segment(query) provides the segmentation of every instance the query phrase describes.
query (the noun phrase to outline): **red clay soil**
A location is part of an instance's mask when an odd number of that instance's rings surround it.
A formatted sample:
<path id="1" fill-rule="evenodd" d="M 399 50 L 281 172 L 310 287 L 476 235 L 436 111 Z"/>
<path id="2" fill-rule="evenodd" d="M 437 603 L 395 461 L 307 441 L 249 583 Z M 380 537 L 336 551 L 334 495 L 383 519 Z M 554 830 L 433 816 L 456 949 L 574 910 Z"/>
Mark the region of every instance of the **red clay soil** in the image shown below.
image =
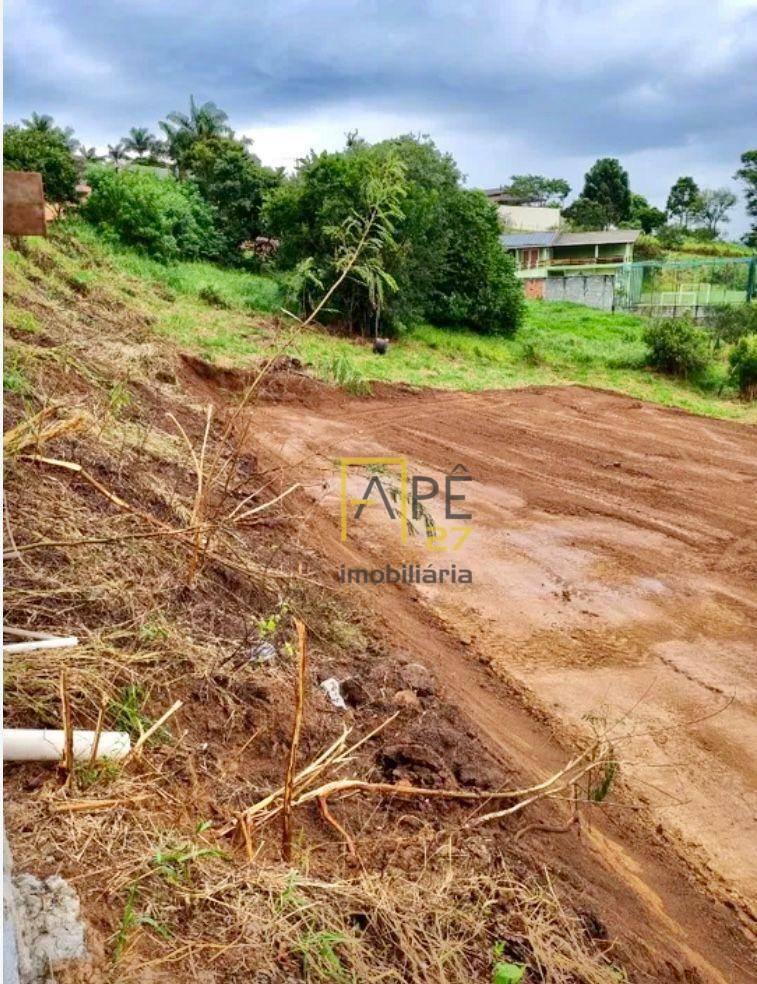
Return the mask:
<path id="1" fill-rule="evenodd" d="M 381 388 L 373 399 L 353 399 L 290 371 L 281 373 L 252 412 L 256 445 L 287 481 L 305 479 L 306 523 L 312 545 L 337 567 L 409 562 L 465 566 L 473 572 L 473 585 L 343 587 L 360 594 L 389 635 L 429 664 L 493 753 L 531 775 L 543 776 L 558 768 L 587 726 L 586 715 L 615 723 L 623 775 L 611 804 L 592 813 L 581 834 L 533 835 L 549 860 L 567 865 L 592 885 L 609 929 L 657 957 L 661 980 L 752 981 L 747 945 L 754 942 L 756 772 L 755 616 L 757 436 L 753 428 L 671 411 L 613 394 L 574 387 L 463 394 Z M 367 509 L 345 544 L 339 538 L 339 460 L 340 456 L 406 456 L 410 474 L 442 476 L 461 463 L 474 478 L 465 489 L 474 531 L 456 554 L 429 554 L 420 535 L 401 545 L 397 527 L 381 509 Z M 348 492 L 359 498 L 368 477 L 351 469 Z M 194 386 L 208 395 L 212 387 L 194 377 Z"/>

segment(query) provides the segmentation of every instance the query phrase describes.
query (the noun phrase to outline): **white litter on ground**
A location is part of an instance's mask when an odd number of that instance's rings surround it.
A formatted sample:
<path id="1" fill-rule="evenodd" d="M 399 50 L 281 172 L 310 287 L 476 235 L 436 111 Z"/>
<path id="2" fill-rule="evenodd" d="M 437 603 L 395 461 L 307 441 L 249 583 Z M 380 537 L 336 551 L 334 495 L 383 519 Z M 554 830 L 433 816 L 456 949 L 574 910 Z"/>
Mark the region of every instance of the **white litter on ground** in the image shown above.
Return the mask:
<path id="1" fill-rule="evenodd" d="M 321 682 L 320 686 L 325 692 L 331 701 L 332 705 L 340 709 L 347 710 L 347 705 L 342 695 L 339 681 L 336 678 L 332 677 Z"/>

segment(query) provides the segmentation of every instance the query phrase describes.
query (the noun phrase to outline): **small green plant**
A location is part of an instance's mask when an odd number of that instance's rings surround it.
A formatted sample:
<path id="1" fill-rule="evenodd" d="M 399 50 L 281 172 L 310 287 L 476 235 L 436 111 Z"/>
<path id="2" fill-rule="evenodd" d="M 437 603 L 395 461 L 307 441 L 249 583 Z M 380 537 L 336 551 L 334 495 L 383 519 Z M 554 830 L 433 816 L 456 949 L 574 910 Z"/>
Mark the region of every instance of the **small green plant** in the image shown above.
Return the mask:
<path id="1" fill-rule="evenodd" d="M 269 615 L 259 617 L 256 621 L 257 632 L 260 640 L 263 641 L 271 638 L 277 631 L 282 620 L 288 612 L 288 604 L 286 600 L 282 600 L 274 611 Z"/>
<path id="2" fill-rule="evenodd" d="M 131 405 L 133 401 L 132 395 L 126 383 L 122 381 L 117 381 L 108 389 L 108 402 L 110 410 L 114 417 L 119 418 L 121 413 Z"/>
<path id="3" fill-rule="evenodd" d="M 41 330 L 39 322 L 35 315 L 30 311 L 11 305 L 6 305 L 4 311 L 4 321 L 5 325 L 8 329 L 31 334 L 37 334 Z"/>
<path id="4" fill-rule="evenodd" d="M 532 340 L 527 340 L 523 342 L 521 350 L 523 362 L 527 365 L 533 367 L 543 366 L 545 360 L 541 352 L 536 343 Z"/>
<path id="5" fill-rule="evenodd" d="M 750 334 L 740 338 L 729 355 L 730 373 L 730 379 L 738 388 L 740 393 L 744 399 L 753 400 L 757 399 L 757 334 Z"/>
<path id="6" fill-rule="evenodd" d="M 115 938 L 113 958 L 115 963 L 119 960 L 123 952 L 130 930 L 139 925 L 145 925 L 149 927 L 164 939 L 170 939 L 172 935 L 168 927 L 146 914 L 140 914 L 136 912 L 135 906 L 138 895 L 138 885 L 131 885 L 129 891 L 122 916 L 120 926 Z"/>
<path id="7" fill-rule="evenodd" d="M 158 614 L 151 614 L 139 627 L 138 634 L 140 641 L 148 643 L 169 638 L 170 632 L 168 627 L 162 615 Z"/>
<path id="8" fill-rule="evenodd" d="M 343 934 L 327 930 L 319 930 L 302 936 L 295 945 L 294 950 L 302 957 L 302 968 L 306 980 L 314 980 L 342 982 L 346 984 L 354 981 L 354 977 L 344 965 L 335 947 L 347 943 L 347 937 Z"/>
<path id="9" fill-rule="evenodd" d="M 169 844 L 156 848 L 151 860 L 153 872 L 168 881 L 174 883 L 186 881 L 189 873 L 190 866 L 198 860 L 209 857 L 218 858 L 225 857 L 224 853 L 216 848 L 205 848 L 189 843 Z"/>
<path id="10" fill-rule="evenodd" d="M 152 722 L 142 711 L 145 699 L 142 689 L 136 685 L 129 685 L 121 691 L 119 697 L 110 702 L 109 711 L 114 720 L 114 729 L 125 731 L 134 739 L 138 739 L 150 726 Z M 166 726 L 157 730 L 147 742 L 157 744 L 168 741 L 170 737 L 170 732 Z"/>
<path id="11" fill-rule="evenodd" d="M 106 759 L 91 765 L 87 764 L 81 764 L 77 765 L 75 770 L 77 783 L 80 789 L 84 790 L 100 782 L 106 784 L 114 780 L 120 773 L 120 767 L 117 762 Z"/>
<path id="12" fill-rule="evenodd" d="M 369 395 L 371 391 L 370 383 L 365 379 L 360 371 L 345 353 L 341 352 L 333 355 L 327 365 L 327 373 L 334 383 L 356 396 Z"/>
<path id="13" fill-rule="evenodd" d="M 606 798 L 610 791 L 616 776 L 619 770 L 619 763 L 614 759 L 609 757 L 604 766 L 602 776 L 598 783 L 589 789 L 589 799 L 596 803 L 601 803 Z"/>
<path id="14" fill-rule="evenodd" d="M 498 941 L 493 947 L 493 951 L 495 962 L 492 973 L 492 984 L 519 984 L 524 980 L 526 969 L 524 964 L 510 962 L 500 959 L 504 954 L 507 945 L 502 941 Z"/>
<path id="15" fill-rule="evenodd" d="M 27 379 L 19 365 L 8 360 L 4 366 L 3 371 L 3 390 L 6 392 L 22 394 L 27 391 L 29 387 L 29 383 Z"/>
<path id="16" fill-rule="evenodd" d="M 150 721 L 141 711 L 144 698 L 141 688 L 135 685 L 130 685 L 123 689 L 120 695 L 110 703 L 109 710 L 114 719 L 114 727 L 118 730 L 127 731 L 133 739 L 138 737 L 149 727 Z"/>
<path id="17" fill-rule="evenodd" d="M 700 372 L 707 367 L 711 360 L 707 333 L 698 327 L 687 317 L 662 319 L 651 323 L 644 332 L 644 340 L 650 348 L 649 361 L 654 368 L 671 375 L 687 378 Z"/>
<path id="18" fill-rule="evenodd" d="M 203 284 L 198 291 L 198 297 L 203 301 L 211 306 L 223 309 L 228 309 L 230 305 L 228 300 L 217 287 L 211 284 Z"/>

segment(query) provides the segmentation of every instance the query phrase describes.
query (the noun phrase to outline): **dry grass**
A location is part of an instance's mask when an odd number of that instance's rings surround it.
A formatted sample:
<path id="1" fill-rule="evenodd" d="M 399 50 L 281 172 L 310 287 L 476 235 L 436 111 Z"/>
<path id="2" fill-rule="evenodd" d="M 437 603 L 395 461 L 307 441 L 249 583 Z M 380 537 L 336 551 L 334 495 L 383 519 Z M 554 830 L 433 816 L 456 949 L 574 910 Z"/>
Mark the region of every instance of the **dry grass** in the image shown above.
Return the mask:
<path id="1" fill-rule="evenodd" d="M 292 866 L 280 861 L 278 831 L 244 824 L 241 843 L 223 834 L 229 820 L 270 796 L 276 816 L 291 732 L 296 616 L 310 631 L 309 671 L 302 670 L 301 689 L 309 693 L 301 740 L 299 773 L 330 747 L 324 766 L 341 763 L 373 785 L 386 709 L 368 708 L 354 726 L 362 738 L 349 747 L 336 715 L 314 685 L 322 668 L 367 650 L 361 624 L 320 584 L 318 567 L 296 542 L 297 513 L 284 511 L 281 494 L 293 485 L 260 473 L 239 413 L 206 408 L 169 381 L 179 369 L 175 351 L 151 335 L 149 321 L 129 297 L 138 288 L 110 276 L 84 293 L 67 289 L 72 264 L 89 263 L 80 246 L 48 244 L 9 265 L 9 288 L 16 311 L 33 312 L 38 331 L 9 340 L 26 382 L 6 402 L 6 621 L 20 627 L 78 635 L 78 648 L 16 655 L 5 659 L 6 726 L 59 726 L 62 670 L 74 728 L 127 727 L 145 746 L 125 763 L 78 763 L 66 789 L 53 769 L 29 765 L 8 771 L 7 825 L 18 867 L 69 877 L 81 896 L 95 955 L 94 979 L 184 981 L 466 981 L 491 979 L 494 943 L 502 939 L 508 957 L 527 964 L 534 982 L 616 982 L 607 955 L 544 872 L 530 872 L 502 853 L 496 830 L 459 833 L 461 815 L 405 802 L 334 797 L 332 817 L 317 812 L 314 783 L 293 782 Z M 248 653 L 262 638 L 273 643 L 280 657 L 272 667 L 254 667 Z M 400 716 L 385 729 L 400 738 L 409 722 Z M 325 767 L 310 778 L 329 780 Z"/>

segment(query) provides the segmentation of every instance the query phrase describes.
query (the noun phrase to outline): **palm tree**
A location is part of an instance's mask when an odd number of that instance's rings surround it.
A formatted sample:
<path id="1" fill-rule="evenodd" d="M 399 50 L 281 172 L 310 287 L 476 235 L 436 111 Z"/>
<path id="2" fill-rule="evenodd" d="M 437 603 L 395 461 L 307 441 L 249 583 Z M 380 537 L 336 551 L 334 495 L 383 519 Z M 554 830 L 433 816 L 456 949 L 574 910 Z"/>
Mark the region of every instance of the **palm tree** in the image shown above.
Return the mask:
<path id="1" fill-rule="evenodd" d="M 22 118 L 21 123 L 28 130 L 46 133 L 51 133 L 58 134 L 63 140 L 68 148 L 72 153 L 76 151 L 80 145 L 78 140 L 73 137 L 74 132 L 72 127 L 61 128 L 55 124 L 53 117 L 48 114 L 39 114 L 33 111 L 29 118 Z"/>
<path id="2" fill-rule="evenodd" d="M 108 156 L 117 168 L 118 168 L 120 162 L 127 159 L 127 154 L 126 149 L 120 140 L 116 145 L 108 145 Z"/>
<path id="3" fill-rule="evenodd" d="M 86 163 L 95 163 L 100 161 L 101 157 L 98 152 L 96 147 L 88 147 L 81 145 L 79 149 L 79 158 Z"/>
<path id="4" fill-rule="evenodd" d="M 168 114 L 167 119 L 158 123 L 166 136 L 169 154 L 175 162 L 180 173 L 184 170 L 184 163 L 188 151 L 193 143 L 200 139 L 232 136 L 233 132 L 227 124 L 228 115 L 214 103 L 209 101 L 199 105 L 195 102 L 194 96 L 190 96 L 189 113 L 174 111 Z"/>
<path id="5" fill-rule="evenodd" d="M 146 127 L 132 127 L 127 137 L 123 139 L 122 143 L 125 149 L 136 153 L 137 159 L 141 159 L 149 154 L 153 149 L 157 141 L 153 135 Z"/>
<path id="6" fill-rule="evenodd" d="M 42 132 L 50 132 L 58 129 L 55 125 L 53 117 L 47 114 L 39 114 L 33 111 L 30 117 L 21 119 L 22 125 L 28 130 L 32 130 Z"/>
<path id="7" fill-rule="evenodd" d="M 89 165 L 100 162 L 103 158 L 98 153 L 96 147 L 86 147 L 80 144 L 78 150 L 75 160 L 77 171 L 80 177 L 83 177 Z"/>

